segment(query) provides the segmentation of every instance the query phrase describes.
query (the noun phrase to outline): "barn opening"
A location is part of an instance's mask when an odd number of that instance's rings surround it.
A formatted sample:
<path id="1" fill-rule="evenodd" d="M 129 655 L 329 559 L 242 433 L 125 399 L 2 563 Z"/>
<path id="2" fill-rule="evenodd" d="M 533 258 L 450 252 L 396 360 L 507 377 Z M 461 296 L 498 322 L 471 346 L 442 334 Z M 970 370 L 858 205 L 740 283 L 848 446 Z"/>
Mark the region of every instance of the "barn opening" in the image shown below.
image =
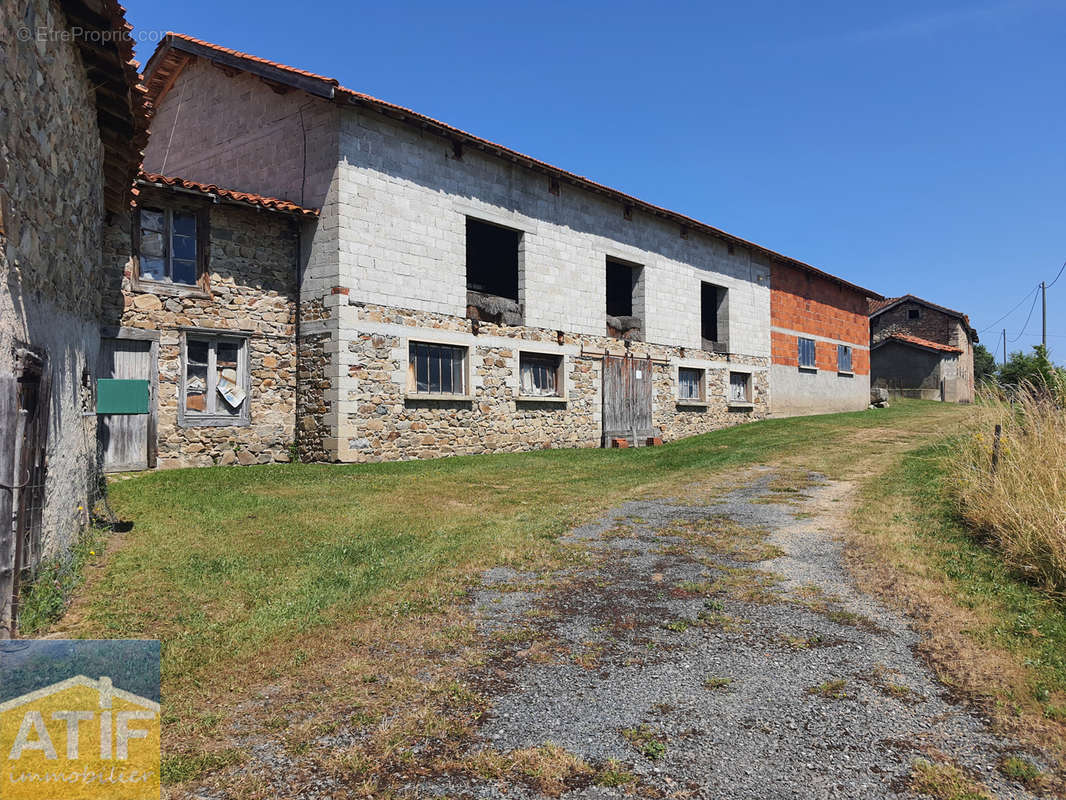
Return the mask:
<path id="1" fill-rule="evenodd" d="M 499 324 L 518 325 L 523 324 L 519 294 L 519 269 L 522 232 L 468 217 L 466 221 L 466 262 L 467 316 L 473 319 Z"/>
<path id="2" fill-rule="evenodd" d="M 609 258 L 606 261 L 606 301 L 607 335 L 617 338 L 640 339 L 643 325 L 640 292 L 644 268 Z"/>
<path id="3" fill-rule="evenodd" d="M 727 313 L 728 305 L 727 300 L 728 292 L 726 288 L 701 281 L 701 334 L 703 341 L 703 349 L 712 352 L 728 352 L 728 317 Z"/>

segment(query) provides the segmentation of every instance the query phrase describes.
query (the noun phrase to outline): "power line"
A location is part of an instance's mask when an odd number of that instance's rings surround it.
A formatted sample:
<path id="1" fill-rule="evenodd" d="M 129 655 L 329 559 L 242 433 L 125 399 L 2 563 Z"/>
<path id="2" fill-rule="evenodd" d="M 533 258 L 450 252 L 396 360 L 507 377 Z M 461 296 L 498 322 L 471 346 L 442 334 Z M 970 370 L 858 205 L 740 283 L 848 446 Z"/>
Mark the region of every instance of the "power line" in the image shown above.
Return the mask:
<path id="1" fill-rule="evenodd" d="M 1039 296 L 1035 295 L 1029 313 L 1019 335 L 1010 341 L 1011 344 L 1017 341 L 1025 335 L 1027 326 L 1032 317 L 1033 312 L 1035 309 L 1036 302 Z"/>
<path id="2" fill-rule="evenodd" d="M 1064 262 L 1058 273 L 1051 283 L 1047 284 L 1046 288 L 1051 288 L 1058 280 L 1062 275 L 1065 270 L 1066 272 L 1066 262 Z"/>
<path id="3" fill-rule="evenodd" d="M 1039 291 L 1040 288 L 1039 283 L 1037 286 L 1005 314 L 994 322 L 982 328 L 980 332 L 984 332 L 992 328 L 1012 314 L 1020 307 L 1028 300 L 1031 295 Z"/>

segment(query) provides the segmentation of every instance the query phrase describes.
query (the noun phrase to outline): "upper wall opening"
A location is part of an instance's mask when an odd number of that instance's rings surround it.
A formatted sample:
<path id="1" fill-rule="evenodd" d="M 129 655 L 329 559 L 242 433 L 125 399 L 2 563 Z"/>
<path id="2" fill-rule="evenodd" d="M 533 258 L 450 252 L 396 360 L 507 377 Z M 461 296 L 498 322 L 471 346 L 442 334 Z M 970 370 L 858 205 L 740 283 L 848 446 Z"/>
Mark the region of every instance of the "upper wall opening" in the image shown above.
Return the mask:
<path id="1" fill-rule="evenodd" d="M 466 222 L 466 266 L 467 316 L 474 319 L 510 325 L 522 324 L 522 308 L 519 295 L 522 235 L 519 231 L 467 217 Z"/>
<path id="2" fill-rule="evenodd" d="M 643 266 L 630 264 L 611 258 L 606 258 L 606 319 L 607 335 L 617 338 L 643 340 L 643 305 Z"/>

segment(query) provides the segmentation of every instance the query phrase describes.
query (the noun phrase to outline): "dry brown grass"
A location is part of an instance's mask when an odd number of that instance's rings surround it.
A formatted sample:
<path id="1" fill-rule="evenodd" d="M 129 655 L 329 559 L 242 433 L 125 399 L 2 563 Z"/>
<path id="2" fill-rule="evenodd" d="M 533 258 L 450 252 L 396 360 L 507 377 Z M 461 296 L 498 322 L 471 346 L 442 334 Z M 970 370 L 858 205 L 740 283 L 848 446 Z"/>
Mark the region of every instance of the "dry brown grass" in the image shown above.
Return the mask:
<path id="1" fill-rule="evenodd" d="M 920 758 L 912 766 L 912 773 L 908 784 L 911 791 L 939 800 L 991 800 L 990 795 L 985 791 L 983 786 L 971 778 L 956 765 L 947 761 L 930 761 Z"/>
<path id="2" fill-rule="evenodd" d="M 961 437 L 951 483 L 961 515 L 994 544 L 1009 566 L 1043 588 L 1056 593 L 1066 593 L 1066 382 L 1060 382 L 1050 390 L 1025 384 L 1010 399 L 1000 391 L 985 389 L 981 394 L 978 412 L 967 435 Z M 998 453 L 994 455 L 994 429 L 997 424 L 1003 428 Z"/>

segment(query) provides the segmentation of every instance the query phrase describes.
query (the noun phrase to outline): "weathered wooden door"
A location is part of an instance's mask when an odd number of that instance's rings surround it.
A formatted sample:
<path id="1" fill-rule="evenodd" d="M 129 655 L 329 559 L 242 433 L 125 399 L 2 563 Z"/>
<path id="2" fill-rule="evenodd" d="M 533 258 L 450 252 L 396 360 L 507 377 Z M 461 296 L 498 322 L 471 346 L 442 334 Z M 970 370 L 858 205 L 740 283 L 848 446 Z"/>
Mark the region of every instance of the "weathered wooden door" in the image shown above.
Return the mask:
<path id="1" fill-rule="evenodd" d="M 625 438 L 634 446 L 644 444 L 649 437 L 656 436 L 652 426 L 653 366 L 650 358 L 637 358 L 631 355 L 619 356 L 605 355 L 603 363 L 603 445 L 607 447 L 614 438 Z"/>
<path id="2" fill-rule="evenodd" d="M 8 375 L 0 376 L 0 624 L 3 628 L 0 639 L 14 634 L 17 618 L 19 575 L 37 566 L 41 556 L 42 525 L 47 474 L 47 450 L 51 413 L 50 374 L 46 357 L 21 349 L 17 353 L 17 376 Z"/>
<path id="3" fill-rule="evenodd" d="M 97 372 L 100 378 L 128 381 L 147 381 L 149 394 L 147 413 L 100 413 L 98 419 L 98 434 L 104 470 L 109 472 L 141 470 L 154 466 L 155 437 L 154 412 L 156 405 L 155 391 L 156 350 L 153 341 L 128 338 L 102 338 Z"/>

